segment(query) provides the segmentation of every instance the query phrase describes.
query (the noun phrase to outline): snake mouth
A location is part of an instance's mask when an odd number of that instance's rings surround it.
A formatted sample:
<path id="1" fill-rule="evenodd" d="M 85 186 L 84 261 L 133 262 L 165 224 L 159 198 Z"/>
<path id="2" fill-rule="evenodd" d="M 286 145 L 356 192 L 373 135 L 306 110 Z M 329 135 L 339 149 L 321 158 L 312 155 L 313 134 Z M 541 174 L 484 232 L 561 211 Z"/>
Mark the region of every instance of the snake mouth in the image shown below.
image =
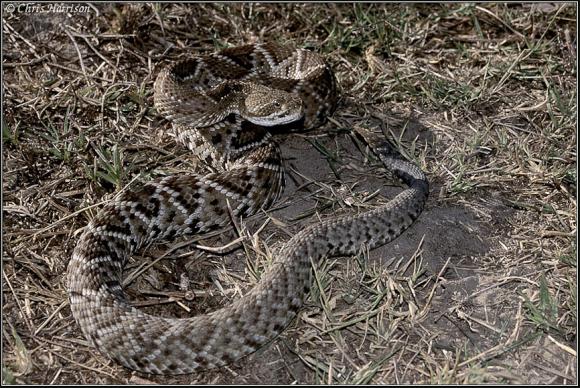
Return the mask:
<path id="1" fill-rule="evenodd" d="M 302 108 L 300 111 L 292 112 L 277 112 L 267 116 L 255 117 L 247 117 L 247 120 L 254 124 L 262 126 L 274 126 L 286 124 L 294 122 L 299 120 L 304 117 L 304 111 Z"/>

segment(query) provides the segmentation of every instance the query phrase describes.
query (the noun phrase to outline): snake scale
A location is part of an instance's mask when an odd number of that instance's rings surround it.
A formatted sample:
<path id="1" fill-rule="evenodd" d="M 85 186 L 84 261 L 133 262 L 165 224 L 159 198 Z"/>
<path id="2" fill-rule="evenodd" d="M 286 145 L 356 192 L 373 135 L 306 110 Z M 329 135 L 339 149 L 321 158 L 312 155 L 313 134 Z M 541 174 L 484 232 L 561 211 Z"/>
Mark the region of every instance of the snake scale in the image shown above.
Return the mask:
<path id="1" fill-rule="evenodd" d="M 271 205 L 284 189 L 284 171 L 278 146 L 272 139 L 271 131 L 317 127 L 335 110 L 338 95 L 336 81 L 330 66 L 315 52 L 267 43 L 241 46 L 174 62 L 160 72 L 154 86 L 154 104 L 159 113 L 172 122 L 175 138 L 186 145 L 208 169 L 208 174 L 174 175 L 151 181 L 139 189 L 123 193 L 118 200 L 107 204 L 86 227 L 75 248 L 68 267 L 67 284 L 71 310 L 85 337 L 103 354 L 129 368 L 143 372 L 159 374 L 180 374 L 222 366 L 254 351 L 282 332 L 299 310 L 310 288 L 312 264 L 327 256 L 355 254 L 363 244 L 371 248 L 387 243 L 403 232 L 421 213 L 428 195 L 428 182 L 419 167 L 403 159 L 387 140 L 370 136 L 372 149 L 386 167 L 405 183 L 408 187 L 385 205 L 357 215 L 336 216 L 302 230 L 286 243 L 257 285 L 242 297 L 227 306 L 209 314 L 179 319 L 148 315 L 130 305 L 121 286 L 123 269 L 130 255 L 152 242 L 206 232 L 231 222 L 228 206 L 234 217 L 246 217 Z"/>

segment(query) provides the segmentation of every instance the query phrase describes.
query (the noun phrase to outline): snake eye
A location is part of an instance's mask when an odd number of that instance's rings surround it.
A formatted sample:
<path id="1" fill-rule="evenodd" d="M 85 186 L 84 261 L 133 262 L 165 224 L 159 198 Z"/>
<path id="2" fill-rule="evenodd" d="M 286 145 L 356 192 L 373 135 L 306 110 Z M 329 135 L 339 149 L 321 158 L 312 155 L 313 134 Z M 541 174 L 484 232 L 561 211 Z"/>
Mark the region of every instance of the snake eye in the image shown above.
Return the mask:
<path id="1" fill-rule="evenodd" d="M 272 102 L 274 103 L 273 104 L 275 108 L 280 108 L 281 106 L 280 102 L 276 100 Z"/>

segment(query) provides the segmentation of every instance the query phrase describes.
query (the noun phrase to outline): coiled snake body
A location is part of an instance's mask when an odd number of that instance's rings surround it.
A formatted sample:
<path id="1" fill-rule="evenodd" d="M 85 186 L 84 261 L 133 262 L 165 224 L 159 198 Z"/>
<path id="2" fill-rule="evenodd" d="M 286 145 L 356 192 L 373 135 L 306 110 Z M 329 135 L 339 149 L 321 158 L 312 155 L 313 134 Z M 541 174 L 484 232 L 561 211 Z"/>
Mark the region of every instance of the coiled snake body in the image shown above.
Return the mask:
<path id="1" fill-rule="evenodd" d="M 131 306 L 124 295 L 121 285 L 123 268 L 130 254 L 153 241 L 206 232 L 229 222 L 228 205 L 235 217 L 248 216 L 269 205 L 280 195 L 284 184 L 284 173 L 278 148 L 267 129 L 271 126 L 284 129 L 299 126 L 310 128 L 321 124 L 334 109 L 337 99 L 337 87 L 332 71 L 320 56 L 310 51 L 267 44 L 256 44 L 227 49 L 218 53 L 176 62 L 161 72 L 155 83 L 154 101 L 159 113 L 173 122 L 176 137 L 193 151 L 212 171 L 205 175 L 178 175 L 152 181 L 139 190 L 125 193 L 116 202 L 106 205 L 87 226 L 76 247 L 68 267 L 67 280 L 71 309 L 86 338 L 104 354 L 129 368 L 144 372 L 162 374 L 181 374 L 224 365 L 254 351 L 280 333 L 299 310 L 310 287 L 311 261 L 316 262 L 325 256 L 355 254 L 363 243 L 372 248 L 392 240 L 411 224 L 422 211 L 428 192 L 427 179 L 419 168 L 401 157 L 386 140 L 371 139 L 373 150 L 385 165 L 410 187 L 383 206 L 362 214 L 332 218 L 304 229 L 287 242 L 257 286 L 232 304 L 210 314 L 181 319 L 151 316 Z"/>

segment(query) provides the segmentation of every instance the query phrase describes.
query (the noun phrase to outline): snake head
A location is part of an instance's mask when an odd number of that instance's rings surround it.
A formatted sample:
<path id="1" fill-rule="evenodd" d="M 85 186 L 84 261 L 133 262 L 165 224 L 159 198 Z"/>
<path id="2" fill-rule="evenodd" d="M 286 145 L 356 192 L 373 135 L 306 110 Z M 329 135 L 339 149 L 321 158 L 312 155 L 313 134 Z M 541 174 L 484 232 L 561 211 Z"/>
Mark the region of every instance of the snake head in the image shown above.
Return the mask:
<path id="1" fill-rule="evenodd" d="M 261 85 L 253 84 L 246 90 L 246 95 L 239 107 L 240 114 L 243 118 L 255 124 L 263 126 L 272 126 L 290 123 L 301 119 L 304 115 L 304 109 L 302 100 L 295 96 L 282 90 L 269 88 Z"/>

